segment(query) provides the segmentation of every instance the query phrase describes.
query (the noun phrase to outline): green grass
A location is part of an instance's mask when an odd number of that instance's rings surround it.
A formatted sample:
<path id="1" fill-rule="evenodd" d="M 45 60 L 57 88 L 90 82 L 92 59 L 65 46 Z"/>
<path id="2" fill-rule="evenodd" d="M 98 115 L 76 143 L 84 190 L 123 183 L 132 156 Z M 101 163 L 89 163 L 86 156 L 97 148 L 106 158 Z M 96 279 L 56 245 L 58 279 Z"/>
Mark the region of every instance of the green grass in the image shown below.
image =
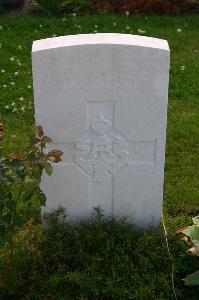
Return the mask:
<path id="1" fill-rule="evenodd" d="M 167 39 L 171 50 L 171 60 L 168 117 L 167 139 L 164 194 L 164 212 L 167 226 L 171 236 L 171 248 L 176 266 L 176 280 L 179 299 L 189 299 L 196 300 L 199 290 L 184 287 L 180 279 L 185 277 L 186 273 L 191 272 L 199 268 L 198 260 L 186 256 L 185 251 L 186 247 L 172 235 L 178 226 L 188 225 L 191 221 L 191 216 L 199 214 L 199 195 L 198 188 L 199 184 L 198 159 L 199 132 L 198 128 L 199 108 L 198 101 L 199 89 L 198 80 L 199 58 L 199 46 L 198 42 L 199 30 L 199 15 L 188 15 L 175 17 L 159 16 L 141 16 L 123 17 L 102 15 L 96 16 L 50 18 L 45 17 L 25 15 L 9 16 L 0 15 L 0 112 L 4 118 L 5 134 L 2 146 L 5 153 L 24 147 L 33 133 L 34 115 L 33 98 L 32 85 L 31 62 L 31 48 L 33 40 L 62 35 L 97 32 L 115 32 L 139 34 L 138 29 L 146 30 L 144 35 Z M 126 278 L 120 277 L 121 270 L 112 270 L 117 262 L 113 262 L 110 273 L 105 274 L 98 287 L 98 295 L 92 294 L 92 287 L 89 286 L 87 295 L 82 292 L 82 298 L 64 298 L 61 294 L 54 299 L 139 299 L 173 299 L 170 278 L 170 261 L 166 253 L 165 242 L 158 234 L 162 235 L 162 228 L 160 231 L 144 235 L 142 247 L 137 241 L 138 250 L 143 254 L 139 256 L 140 264 L 143 260 L 143 267 L 131 268 Z M 85 268 L 83 274 L 92 277 L 97 281 L 97 272 L 93 275 L 94 260 L 88 260 L 88 264 Z M 110 278 L 110 291 L 106 293 L 108 298 L 99 293 L 102 289 L 101 284 L 108 283 Z M 126 289 L 126 296 L 116 296 L 117 286 Z M 81 282 L 80 286 L 74 285 L 82 291 L 86 286 L 78 277 L 75 282 Z M 131 260 L 128 252 L 126 269 Z M 132 270 L 134 278 L 129 278 Z M 97 252 L 99 257 L 105 255 Z M 181 28 L 181 32 L 177 32 L 177 28 Z M 14 87 L 9 83 L 15 82 Z M 132 279 L 132 287 L 129 286 Z M 19 100 L 22 96 L 24 100 Z M 14 60 L 10 60 L 12 56 Z"/>

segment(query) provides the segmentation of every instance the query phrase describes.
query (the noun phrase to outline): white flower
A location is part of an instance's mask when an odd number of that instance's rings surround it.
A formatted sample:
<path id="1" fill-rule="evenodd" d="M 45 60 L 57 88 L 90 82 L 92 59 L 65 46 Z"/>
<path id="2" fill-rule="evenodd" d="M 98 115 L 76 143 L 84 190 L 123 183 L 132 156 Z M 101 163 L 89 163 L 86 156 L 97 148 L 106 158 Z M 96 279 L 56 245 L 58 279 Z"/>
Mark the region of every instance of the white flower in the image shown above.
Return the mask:
<path id="1" fill-rule="evenodd" d="M 17 48 L 18 50 L 22 50 L 22 46 L 20 44 Z M 18 60 L 17 59 L 17 61 L 18 61 Z"/>
<path id="2" fill-rule="evenodd" d="M 30 89 L 31 89 L 31 85 L 28 85 L 27 88 Z"/>
<path id="3" fill-rule="evenodd" d="M 14 112 L 18 111 L 17 110 L 17 108 L 15 108 L 11 111 Z"/>
<path id="4" fill-rule="evenodd" d="M 66 19 L 67 18 L 62 18 L 62 21 L 65 21 Z"/>
<path id="5" fill-rule="evenodd" d="M 6 88 L 8 86 L 5 84 L 3 84 L 3 88 Z"/>
<path id="6" fill-rule="evenodd" d="M 19 97 L 19 100 L 22 101 L 25 99 L 23 97 Z"/>
<path id="7" fill-rule="evenodd" d="M 15 102 L 14 102 L 10 105 L 13 106 L 15 105 Z"/>
<path id="8" fill-rule="evenodd" d="M 6 109 L 9 109 L 9 106 L 5 106 Z"/>
<path id="9" fill-rule="evenodd" d="M 16 63 L 19 65 L 17 66 L 21 66 L 21 63 L 20 62 Z"/>
<path id="10" fill-rule="evenodd" d="M 19 73 L 17 70 L 14 74 L 17 76 Z"/>
<path id="11" fill-rule="evenodd" d="M 98 25 L 96 24 L 93 26 L 96 28 L 98 28 Z"/>
<path id="12" fill-rule="evenodd" d="M 41 24 L 38 26 L 41 28 L 44 26 Z"/>
<path id="13" fill-rule="evenodd" d="M 126 29 L 129 30 L 131 28 L 128 26 L 126 26 Z"/>
<path id="14" fill-rule="evenodd" d="M 117 26 L 117 23 L 115 22 L 114 21 L 113 26 Z"/>
<path id="15" fill-rule="evenodd" d="M 22 106 L 21 109 L 21 111 L 24 111 L 25 110 L 25 106 Z"/>
<path id="16" fill-rule="evenodd" d="M 14 61 L 16 59 L 14 57 L 10 57 L 10 61 Z"/>
<path id="17" fill-rule="evenodd" d="M 146 33 L 146 31 L 141 29 L 138 29 L 137 31 L 142 34 L 145 33 Z"/>
<path id="18" fill-rule="evenodd" d="M 3 69 L 2 68 L 1 73 L 5 73 L 5 70 Z"/>
<path id="19" fill-rule="evenodd" d="M 180 33 L 182 32 L 182 29 L 181 28 L 177 28 L 177 32 Z"/>
<path id="20" fill-rule="evenodd" d="M 75 16 L 78 14 L 74 13 L 72 15 L 73 17 L 77 17 Z"/>
<path id="21" fill-rule="evenodd" d="M 79 28 L 81 28 L 81 25 L 76 26 Z"/>
<path id="22" fill-rule="evenodd" d="M 181 67 L 182 72 L 183 71 L 184 71 L 186 67 L 183 65 Z"/>
<path id="23" fill-rule="evenodd" d="M 125 12 L 126 16 L 129 16 L 131 14 L 129 13 L 131 12 L 127 11 Z"/>
<path id="24" fill-rule="evenodd" d="M 11 82 L 10 84 L 11 86 L 15 86 L 15 82 Z"/>
<path id="25" fill-rule="evenodd" d="M 54 37 L 56 37 L 56 34 L 51 35 Z"/>

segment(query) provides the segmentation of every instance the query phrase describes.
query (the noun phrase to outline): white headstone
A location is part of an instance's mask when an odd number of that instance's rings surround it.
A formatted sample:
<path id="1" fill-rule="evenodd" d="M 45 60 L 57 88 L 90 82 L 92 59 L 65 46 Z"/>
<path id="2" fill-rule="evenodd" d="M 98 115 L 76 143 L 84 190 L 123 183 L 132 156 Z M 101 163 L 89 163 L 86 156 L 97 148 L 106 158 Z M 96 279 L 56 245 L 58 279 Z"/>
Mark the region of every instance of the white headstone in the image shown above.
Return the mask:
<path id="1" fill-rule="evenodd" d="M 33 42 L 32 58 L 33 66 L 35 112 L 36 123 L 44 127 L 45 133 L 54 140 L 50 148 L 64 151 L 63 161 L 54 166 L 54 172 L 51 177 L 43 176 L 41 186 L 47 197 L 46 210 L 56 209 L 60 205 L 67 209 L 71 222 L 90 216 L 93 207 L 101 206 L 107 216 L 111 215 L 117 217 L 127 216 L 129 221 L 141 226 L 155 226 L 159 224 L 162 207 L 167 110 L 169 67 L 169 49 L 167 41 L 149 37 L 120 34 L 106 33 L 102 34 L 85 34 L 52 38 Z"/>

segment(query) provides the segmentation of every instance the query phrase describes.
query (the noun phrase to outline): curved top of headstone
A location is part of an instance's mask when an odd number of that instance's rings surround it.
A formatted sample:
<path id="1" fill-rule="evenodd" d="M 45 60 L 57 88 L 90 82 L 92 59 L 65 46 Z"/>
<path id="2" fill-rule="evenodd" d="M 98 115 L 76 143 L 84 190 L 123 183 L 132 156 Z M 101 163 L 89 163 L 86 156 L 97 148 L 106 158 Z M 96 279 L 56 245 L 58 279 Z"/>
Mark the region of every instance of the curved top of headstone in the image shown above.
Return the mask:
<path id="1" fill-rule="evenodd" d="M 38 40 L 33 42 L 32 52 L 47 50 L 55 48 L 73 46 L 88 45 L 99 44 L 128 45 L 144 47 L 160 49 L 169 51 L 168 41 L 162 39 L 154 38 L 143 36 L 127 34 L 111 33 L 98 33 L 96 34 L 83 34 L 63 36 L 57 37 Z"/>

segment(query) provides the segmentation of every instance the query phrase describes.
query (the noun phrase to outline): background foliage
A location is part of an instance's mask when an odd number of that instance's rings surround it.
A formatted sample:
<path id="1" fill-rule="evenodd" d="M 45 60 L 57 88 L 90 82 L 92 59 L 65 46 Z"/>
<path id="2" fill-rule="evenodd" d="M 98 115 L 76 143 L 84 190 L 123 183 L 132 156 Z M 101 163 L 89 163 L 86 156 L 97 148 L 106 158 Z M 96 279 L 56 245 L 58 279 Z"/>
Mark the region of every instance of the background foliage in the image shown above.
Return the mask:
<path id="1" fill-rule="evenodd" d="M 102 11 L 109 13 L 124 14 L 133 14 L 142 12 L 147 13 L 155 13 L 170 14 L 174 15 L 185 12 L 191 10 L 199 8 L 199 0 L 36 0 L 43 12 L 49 15 L 55 14 L 65 9 L 71 12 L 86 13 L 98 13 Z"/>

